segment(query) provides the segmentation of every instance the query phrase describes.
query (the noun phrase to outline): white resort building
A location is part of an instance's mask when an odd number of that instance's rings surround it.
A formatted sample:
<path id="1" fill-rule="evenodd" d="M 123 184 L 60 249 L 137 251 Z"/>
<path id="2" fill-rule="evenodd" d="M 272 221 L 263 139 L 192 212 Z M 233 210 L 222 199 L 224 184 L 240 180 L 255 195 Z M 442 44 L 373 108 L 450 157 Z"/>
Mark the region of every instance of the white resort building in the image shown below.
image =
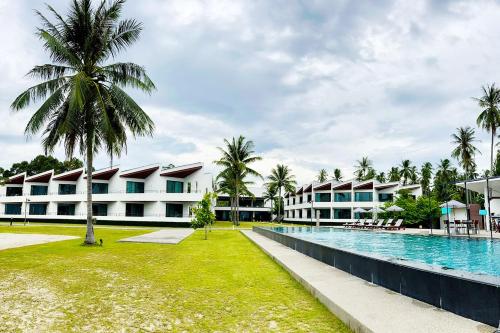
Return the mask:
<path id="1" fill-rule="evenodd" d="M 375 180 L 370 180 L 359 182 L 352 180 L 340 182 L 335 180 L 331 180 L 323 183 L 312 182 L 297 189 L 295 193 L 286 193 L 284 200 L 284 220 L 289 222 L 316 223 L 318 216 L 320 224 L 325 224 L 332 225 L 355 221 L 359 218 L 359 214 L 352 212 L 357 208 L 362 208 L 366 210 L 382 206 L 388 201 L 393 201 L 400 190 L 407 190 L 412 195 L 417 197 L 422 195 L 422 190 L 419 184 L 404 186 L 398 182 L 380 183 Z"/>
<path id="2" fill-rule="evenodd" d="M 208 192 L 212 191 L 212 174 L 205 172 L 202 162 L 182 166 L 167 168 L 158 164 L 139 167 L 134 169 L 122 170 L 118 167 L 112 167 L 95 171 L 92 175 L 93 214 L 98 223 L 109 224 L 125 223 L 130 224 L 185 224 L 191 222 L 191 208 Z M 53 170 L 30 176 L 24 173 L 13 176 L 0 188 L 0 220 L 55 221 L 83 221 L 86 217 L 86 176 L 83 168 L 55 175 Z M 241 220 L 251 220 L 260 219 L 271 210 L 266 208 L 262 199 L 257 197 L 252 200 L 242 199 L 240 211 Z M 229 207 L 224 207 L 224 198 L 222 195 L 215 210 L 219 219 L 228 218 Z"/>

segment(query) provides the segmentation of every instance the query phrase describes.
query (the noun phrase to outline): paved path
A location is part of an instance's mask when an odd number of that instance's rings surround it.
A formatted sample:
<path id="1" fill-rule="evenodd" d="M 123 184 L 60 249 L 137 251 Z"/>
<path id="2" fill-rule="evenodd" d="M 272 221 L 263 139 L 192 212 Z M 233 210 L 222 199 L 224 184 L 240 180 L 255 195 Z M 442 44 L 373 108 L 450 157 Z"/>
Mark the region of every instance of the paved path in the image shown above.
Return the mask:
<path id="1" fill-rule="evenodd" d="M 195 231 L 191 228 L 171 228 L 165 229 L 146 234 L 123 239 L 120 240 L 120 242 L 130 242 L 149 243 L 172 244 L 177 244 L 193 233 Z"/>
<path id="2" fill-rule="evenodd" d="M 27 246 L 67 240 L 80 238 L 73 236 L 56 235 L 36 234 L 26 234 L 4 233 L 0 233 L 0 250 L 2 250 Z"/>
<path id="3" fill-rule="evenodd" d="M 375 285 L 302 254 L 252 231 L 240 231 L 288 271 L 333 313 L 352 328 L 356 332 L 376 332 L 387 333 L 396 332 L 429 333 L 448 332 L 452 333 L 463 332 L 473 332 L 490 333 L 494 332 L 494 328 L 434 307 Z"/>

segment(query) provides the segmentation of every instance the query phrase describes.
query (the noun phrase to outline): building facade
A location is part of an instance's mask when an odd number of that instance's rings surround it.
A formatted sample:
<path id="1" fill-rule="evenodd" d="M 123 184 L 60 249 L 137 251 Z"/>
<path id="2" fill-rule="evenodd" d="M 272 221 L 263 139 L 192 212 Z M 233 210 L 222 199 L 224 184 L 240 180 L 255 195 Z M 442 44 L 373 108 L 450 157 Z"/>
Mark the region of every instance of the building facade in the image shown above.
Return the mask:
<path id="1" fill-rule="evenodd" d="M 264 200 L 263 196 L 264 188 L 256 187 L 252 187 L 248 189 L 254 196 L 252 197 L 244 196 L 239 199 L 239 213 L 240 221 L 271 221 L 272 218 L 271 213 L 271 203 Z M 219 195 L 215 207 L 216 219 L 219 221 L 231 221 L 231 208 L 229 195 Z"/>
<path id="2" fill-rule="evenodd" d="M 92 174 L 93 214 L 98 223 L 108 223 L 119 224 L 125 222 L 129 224 L 151 223 L 186 224 L 192 220 L 191 208 L 202 199 L 205 193 L 212 191 L 212 175 L 204 170 L 202 162 L 170 168 L 155 164 L 122 171 L 119 167 L 112 167 L 96 171 Z M 83 168 L 56 175 L 53 170 L 30 176 L 20 174 L 9 178 L 5 185 L 0 187 L 0 220 L 52 221 L 85 221 L 87 208 L 86 199 L 86 176 Z M 241 221 L 258 220 L 269 214 L 269 208 L 264 208 L 262 199 L 257 197 L 249 201 L 247 198 L 242 198 L 240 212 Z M 217 201 L 220 207 L 215 207 L 216 216 L 224 220 L 230 208 L 224 206 L 224 195 Z"/>
<path id="3" fill-rule="evenodd" d="M 354 221 L 359 218 L 359 214 L 352 212 L 357 208 L 362 208 L 366 210 L 382 206 L 388 201 L 393 201 L 400 190 L 406 190 L 412 195 L 417 197 L 422 195 L 421 185 L 409 185 L 403 186 L 398 182 L 382 183 L 372 180 L 357 182 L 352 180 L 341 182 L 332 180 L 324 183 L 310 183 L 297 189 L 295 193 L 286 193 L 284 200 L 284 220 L 290 222 L 315 223 L 319 216 L 319 223 L 330 224 L 341 224 Z"/>

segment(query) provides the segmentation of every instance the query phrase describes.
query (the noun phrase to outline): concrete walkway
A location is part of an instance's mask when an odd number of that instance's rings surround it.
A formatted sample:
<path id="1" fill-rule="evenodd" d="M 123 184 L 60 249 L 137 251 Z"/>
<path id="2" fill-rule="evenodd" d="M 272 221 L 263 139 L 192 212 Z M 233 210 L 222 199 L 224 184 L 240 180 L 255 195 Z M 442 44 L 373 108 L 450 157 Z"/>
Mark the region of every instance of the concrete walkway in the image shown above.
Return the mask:
<path id="1" fill-rule="evenodd" d="M 495 329 L 489 326 L 454 314 L 396 293 L 382 287 L 377 286 L 302 254 L 252 231 L 240 231 L 289 272 L 333 313 L 348 325 L 356 332 L 369 332 L 394 333 L 409 332 L 415 333 L 442 332 L 450 333 L 465 332 L 493 333 Z"/>
<path id="2" fill-rule="evenodd" d="M 127 238 L 119 240 L 121 242 L 129 242 L 148 243 L 171 244 L 177 244 L 193 233 L 195 231 L 191 228 L 171 228 L 165 229 L 142 235 Z"/>
<path id="3" fill-rule="evenodd" d="M 0 250 L 22 247 L 31 245 L 35 245 L 66 240 L 75 239 L 80 238 L 73 236 L 55 235 L 37 234 L 27 234 L 5 233 L 0 233 Z"/>

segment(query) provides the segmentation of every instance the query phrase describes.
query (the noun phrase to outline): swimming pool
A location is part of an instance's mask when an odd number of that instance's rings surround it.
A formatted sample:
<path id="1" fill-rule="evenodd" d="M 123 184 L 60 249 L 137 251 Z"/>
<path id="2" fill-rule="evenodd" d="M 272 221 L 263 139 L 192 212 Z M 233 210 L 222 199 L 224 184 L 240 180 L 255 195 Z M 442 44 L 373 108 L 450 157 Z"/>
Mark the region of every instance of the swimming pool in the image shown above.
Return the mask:
<path id="1" fill-rule="evenodd" d="M 351 230 L 323 227 L 318 228 L 306 227 L 277 227 L 272 229 L 280 233 L 289 234 L 295 237 L 316 243 L 336 248 L 368 255 L 373 254 L 389 258 L 394 258 L 407 260 L 435 266 L 478 274 L 482 274 L 500 277 L 500 241 L 485 239 L 472 239 L 452 237 L 415 235 L 355 230 Z"/>
<path id="2" fill-rule="evenodd" d="M 391 233 L 357 230 L 349 230 L 325 227 L 320 228 L 304 227 L 281 227 L 267 228 L 254 226 L 253 231 L 308 256 L 369 282 L 448 311 L 496 327 L 500 327 L 500 240 L 453 238 L 440 236 L 410 235 L 395 232 Z"/>

